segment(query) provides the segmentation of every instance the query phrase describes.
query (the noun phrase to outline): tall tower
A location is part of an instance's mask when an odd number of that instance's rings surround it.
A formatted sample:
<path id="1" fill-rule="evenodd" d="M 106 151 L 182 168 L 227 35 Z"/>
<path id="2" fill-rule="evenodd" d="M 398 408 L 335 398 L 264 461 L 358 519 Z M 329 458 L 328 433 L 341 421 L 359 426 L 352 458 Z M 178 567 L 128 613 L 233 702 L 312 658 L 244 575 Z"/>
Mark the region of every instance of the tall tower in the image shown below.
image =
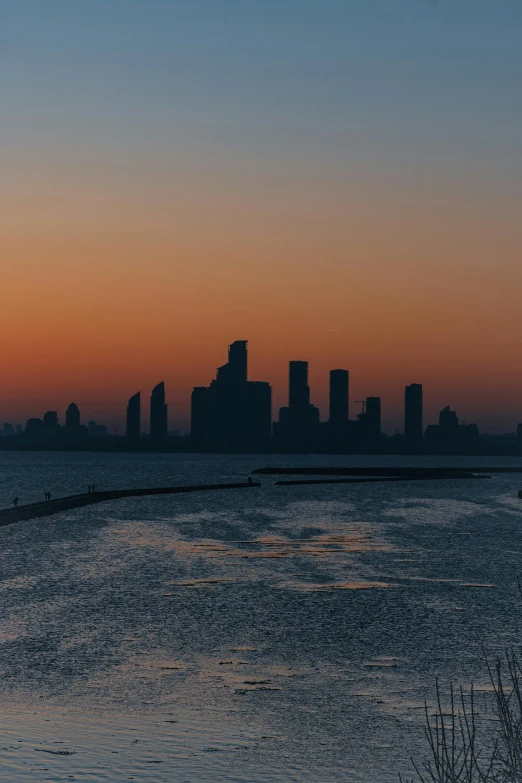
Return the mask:
<path id="1" fill-rule="evenodd" d="M 450 406 L 446 406 L 439 414 L 439 427 L 441 434 L 455 436 L 458 431 L 459 423 L 459 419 L 455 411 L 451 410 Z"/>
<path id="2" fill-rule="evenodd" d="M 347 423 L 349 418 L 349 371 L 341 369 L 330 370 L 329 419 L 332 424 L 342 425 Z"/>
<path id="3" fill-rule="evenodd" d="M 381 426 L 381 397 L 368 397 L 366 400 L 366 411 L 364 420 L 365 422 L 367 436 L 371 439 L 376 440 L 380 438 L 382 433 Z"/>
<path id="4" fill-rule="evenodd" d="M 80 425 L 80 411 L 78 407 L 75 403 L 71 403 L 68 407 L 66 413 L 66 429 L 69 431 L 74 431 L 79 429 Z"/>
<path id="5" fill-rule="evenodd" d="M 236 383 L 246 383 L 248 378 L 248 340 L 234 341 L 229 347 L 228 352 L 228 365 L 230 369 L 230 372 Z"/>
<path id="6" fill-rule="evenodd" d="M 165 402 L 165 386 L 163 381 L 153 389 L 150 401 L 150 437 L 153 442 L 162 442 L 168 437 L 168 413 L 167 406 Z"/>
<path id="7" fill-rule="evenodd" d="M 236 341 L 228 347 L 228 362 L 217 370 L 216 380 L 222 385 L 226 385 L 228 389 L 237 391 L 241 386 L 247 382 L 248 372 L 248 341 Z"/>
<path id="8" fill-rule="evenodd" d="M 237 340 L 228 347 L 228 362 L 217 369 L 216 379 L 211 382 L 209 387 L 194 387 L 191 400 L 191 436 L 197 443 L 227 448 L 254 449 L 261 447 L 266 448 L 271 441 L 271 415 L 272 411 L 271 388 L 268 383 L 248 381 L 248 340 Z"/>
<path id="9" fill-rule="evenodd" d="M 289 366 L 289 409 L 296 411 L 302 411 L 307 409 L 310 404 L 310 388 L 308 384 L 308 362 L 304 361 L 290 361 Z"/>
<path id="10" fill-rule="evenodd" d="M 420 443 L 423 438 L 423 388 L 421 384 L 412 384 L 405 387 L 404 426 L 404 432 L 405 438 L 408 443 Z"/>
<path id="11" fill-rule="evenodd" d="M 127 406 L 126 423 L 126 436 L 128 444 L 134 444 L 140 441 L 141 433 L 141 393 L 139 392 L 130 398 Z"/>

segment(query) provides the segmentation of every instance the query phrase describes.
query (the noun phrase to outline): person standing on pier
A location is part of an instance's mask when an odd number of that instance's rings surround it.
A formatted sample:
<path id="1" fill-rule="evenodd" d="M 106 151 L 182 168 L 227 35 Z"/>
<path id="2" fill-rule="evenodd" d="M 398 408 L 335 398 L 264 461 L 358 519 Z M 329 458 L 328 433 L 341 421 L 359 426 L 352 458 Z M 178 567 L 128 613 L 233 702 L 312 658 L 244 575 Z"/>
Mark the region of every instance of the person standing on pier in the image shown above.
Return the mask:
<path id="1" fill-rule="evenodd" d="M 17 508 L 19 502 L 19 498 L 17 497 L 16 496 L 13 500 L 14 509 L 15 508 Z"/>

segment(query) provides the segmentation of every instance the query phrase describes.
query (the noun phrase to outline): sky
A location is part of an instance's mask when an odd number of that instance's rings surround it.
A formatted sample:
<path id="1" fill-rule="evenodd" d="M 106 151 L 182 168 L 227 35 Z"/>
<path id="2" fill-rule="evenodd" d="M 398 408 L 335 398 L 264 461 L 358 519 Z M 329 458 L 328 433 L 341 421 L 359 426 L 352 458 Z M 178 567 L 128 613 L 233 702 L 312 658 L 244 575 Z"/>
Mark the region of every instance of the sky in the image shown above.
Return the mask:
<path id="1" fill-rule="evenodd" d="M 166 381 L 171 429 L 188 429 L 191 387 L 209 384 L 233 339 L 249 339 L 251 379 L 272 382 L 275 410 L 286 402 L 288 360 L 309 359 L 312 399 L 327 417 L 328 371 L 339 366 L 351 371 L 352 400 L 380 394 L 386 430 L 401 429 L 404 385 L 423 382 L 427 424 L 448 404 L 486 431 L 512 431 L 522 418 L 521 292 L 522 288 L 522 100 L 522 0 L 2 0 L 0 7 L 0 421 L 20 421 L 77 402 L 84 416 L 122 429 L 127 398 L 140 389 L 146 399 L 155 382 Z"/>

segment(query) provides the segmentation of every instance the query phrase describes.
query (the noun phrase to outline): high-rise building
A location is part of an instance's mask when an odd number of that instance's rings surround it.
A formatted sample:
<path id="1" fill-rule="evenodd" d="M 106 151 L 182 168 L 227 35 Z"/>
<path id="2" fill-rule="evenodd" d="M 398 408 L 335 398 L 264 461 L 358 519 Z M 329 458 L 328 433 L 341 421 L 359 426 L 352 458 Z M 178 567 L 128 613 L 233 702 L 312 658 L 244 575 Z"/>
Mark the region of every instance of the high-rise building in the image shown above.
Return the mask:
<path id="1" fill-rule="evenodd" d="M 205 445 L 211 441 L 211 435 L 213 423 L 211 415 L 212 411 L 210 387 L 194 387 L 191 397 L 191 437 L 196 444 Z"/>
<path id="2" fill-rule="evenodd" d="M 71 403 L 68 407 L 66 413 L 66 428 L 68 432 L 73 432 L 77 431 L 80 427 L 81 418 L 80 411 L 78 407 L 75 403 Z"/>
<path id="3" fill-rule="evenodd" d="M 102 425 L 98 424 L 94 421 L 88 421 L 88 436 L 91 438 L 108 438 L 108 429 L 106 425 Z"/>
<path id="4" fill-rule="evenodd" d="M 439 414 L 439 429 L 441 434 L 446 437 L 457 436 L 459 424 L 459 419 L 455 411 L 451 410 L 450 406 L 446 406 Z"/>
<path id="5" fill-rule="evenodd" d="M 39 418 L 34 417 L 27 420 L 25 428 L 25 433 L 27 437 L 33 438 L 40 437 L 44 428 L 44 424 L 43 420 Z"/>
<path id="6" fill-rule="evenodd" d="M 279 421 L 274 427 L 274 434 L 281 446 L 293 450 L 302 450 L 310 447 L 314 438 L 318 436 L 319 426 L 319 409 L 310 403 L 310 388 L 308 382 L 308 361 L 289 361 L 289 402 L 288 407 L 281 407 L 279 414 Z"/>
<path id="7" fill-rule="evenodd" d="M 308 378 L 309 366 L 307 361 L 289 361 L 289 408 L 295 411 L 301 410 L 306 410 L 310 403 L 310 388 L 308 382 Z"/>
<path id="8" fill-rule="evenodd" d="M 472 453 L 478 449 L 480 438 L 480 433 L 476 424 L 459 424 L 459 416 L 447 406 L 439 413 L 439 424 L 427 426 L 425 436 L 425 442 L 427 450 L 434 453 Z"/>
<path id="9" fill-rule="evenodd" d="M 236 341 L 228 347 L 228 363 L 217 369 L 217 374 L 216 379 L 222 383 L 237 387 L 242 384 L 246 383 L 248 379 L 248 341 Z"/>
<path id="10" fill-rule="evenodd" d="M 150 400 L 150 437 L 153 442 L 158 443 L 164 442 L 168 436 L 168 408 L 165 399 L 165 386 L 163 381 L 153 388 Z"/>
<path id="11" fill-rule="evenodd" d="M 129 444 L 135 444 L 139 443 L 141 436 L 141 394 L 139 391 L 129 399 L 126 414 L 126 439 Z"/>
<path id="12" fill-rule="evenodd" d="M 44 415 L 43 422 L 45 429 L 55 429 L 59 427 L 58 414 L 56 411 L 47 411 Z"/>
<path id="13" fill-rule="evenodd" d="M 423 437 L 423 389 L 421 384 L 412 384 L 405 387 L 404 426 L 404 432 L 406 443 L 412 445 L 421 444 Z"/>
<path id="14" fill-rule="evenodd" d="M 380 397 L 368 397 L 366 400 L 366 411 L 364 420 L 366 437 L 371 441 L 375 441 L 381 438 L 382 433 L 381 424 L 381 401 Z"/>
<path id="15" fill-rule="evenodd" d="M 349 416 L 349 371 L 341 369 L 330 370 L 329 401 L 329 423 L 336 425 L 344 425 L 348 422 Z"/>
<path id="16" fill-rule="evenodd" d="M 228 362 L 217 370 L 216 377 L 208 387 L 197 387 L 193 390 L 191 404 L 191 436 L 195 442 L 203 447 L 218 447 L 222 448 L 255 449 L 268 447 L 271 436 L 271 387 L 268 383 L 248 381 L 248 341 L 235 341 L 228 348 Z"/>
<path id="17" fill-rule="evenodd" d="M 251 443 L 253 448 L 261 448 L 268 447 L 272 433 L 272 388 L 268 382 L 252 381 L 246 383 L 245 392 L 245 400 L 243 418 L 243 429 L 245 440 L 245 446 Z"/>

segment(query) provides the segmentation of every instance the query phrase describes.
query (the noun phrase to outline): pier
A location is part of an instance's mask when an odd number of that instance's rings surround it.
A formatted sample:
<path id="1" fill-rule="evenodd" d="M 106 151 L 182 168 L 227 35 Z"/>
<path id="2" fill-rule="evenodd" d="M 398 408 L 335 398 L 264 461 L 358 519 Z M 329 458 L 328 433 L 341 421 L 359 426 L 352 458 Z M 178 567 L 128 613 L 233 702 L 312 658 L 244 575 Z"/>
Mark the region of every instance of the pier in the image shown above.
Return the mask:
<path id="1" fill-rule="evenodd" d="M 396 466 L 382 467 L 339 467 L 335 466 L 327 467 L 320 466 L 312 467 L 272 467 L 268 466 L 254 470 L 251 474 L 264 475 L 325 476 L 389 478 L 393 477 L 402 479 L 407 478 L 429 479 L 444 478 L 471 478 L 478 475 L 508 473 L 522 473 L 522 467 L 489 467 L 400 467 Z"/>
<path id="2" fill-rule="evenodd" d="M 255 488 L 261 486 L 257 482 L 243 482 L 241 483 L 183 486 L 105 491 L 99 491 L 56 498 L 49 501 L 45 501 L 13 507 L 0 511 L 0 527 L 14 523 L 53 515 L 65 511 L 123 498 L 187 493 L 192 492 Z"/>
<path id="3" fill-rule="evenodd" d="M 340 479 L 333 478 L 315 479 L 282 480 L 275 482 L 276 486 L 310 485 L 325 484 L 349 484 L 372 483 L 401 482 L 441 480 L 482 479 L 490 478 L 490 476 L 482 474 L 466 474 L 434 475 L 435 476 L 418 475 L 407 475 L 397 476 L 340 478 Z"/>

